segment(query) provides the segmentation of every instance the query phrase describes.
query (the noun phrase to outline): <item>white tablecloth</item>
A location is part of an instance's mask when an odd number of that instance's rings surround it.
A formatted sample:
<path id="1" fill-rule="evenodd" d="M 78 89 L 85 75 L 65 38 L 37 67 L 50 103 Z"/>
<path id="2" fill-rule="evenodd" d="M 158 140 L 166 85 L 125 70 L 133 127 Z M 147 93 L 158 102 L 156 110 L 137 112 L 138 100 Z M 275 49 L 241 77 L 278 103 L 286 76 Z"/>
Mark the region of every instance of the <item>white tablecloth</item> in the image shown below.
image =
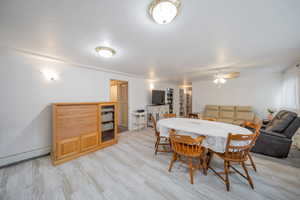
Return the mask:
<path id="1" fill-rule="evenodd" d="M 229 133 L 238 134 L 253 134 L 250 130 L 242 127 L 230 124 L 219 122 L 215 122 L 204 120 L 195 119 L 181 118 L 170 118 L 166 119 L 162 119 L 158 121 L 157 125 L 160 132 L 161 136 L 168 136 L 169 129 L 174 129 L 180 134 L 185 134 L 190 135 L 194 137 L 201 135 L 207 136 L 206 137 L 202 145 L 215 151 L 221 153 L 225 152 L 226 143 L 227 139 Z"/>

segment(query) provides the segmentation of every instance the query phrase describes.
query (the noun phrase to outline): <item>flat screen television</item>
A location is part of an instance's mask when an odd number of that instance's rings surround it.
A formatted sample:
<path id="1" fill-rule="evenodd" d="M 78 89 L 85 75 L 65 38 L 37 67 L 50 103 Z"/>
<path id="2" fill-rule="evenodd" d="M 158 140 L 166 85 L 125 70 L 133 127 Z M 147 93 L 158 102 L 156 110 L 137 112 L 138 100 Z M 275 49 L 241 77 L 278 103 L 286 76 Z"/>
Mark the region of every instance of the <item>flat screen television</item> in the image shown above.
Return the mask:
<path id="1" fill-rule="evenodd" d="M 165 103 L 165 91 L 161 90 L 152 90 L 152 104 L 157 105 L 164 105 Z"/>

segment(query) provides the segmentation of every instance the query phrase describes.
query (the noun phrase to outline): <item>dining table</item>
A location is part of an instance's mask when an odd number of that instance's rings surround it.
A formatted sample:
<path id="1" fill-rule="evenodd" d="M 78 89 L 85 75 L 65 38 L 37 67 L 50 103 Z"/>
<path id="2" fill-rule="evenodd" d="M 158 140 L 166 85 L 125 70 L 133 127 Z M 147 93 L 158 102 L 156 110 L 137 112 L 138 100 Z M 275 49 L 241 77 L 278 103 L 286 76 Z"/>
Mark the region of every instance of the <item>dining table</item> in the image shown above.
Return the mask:
<path id="1" fill-rule="evenodd" d="M 214 151 L 215 152 L 224 153 L 225 151 L 227 140 L 229 133 L 236 134 L 243 134 L 245 135 L 253 133 L 251 131 L 243 127 L 227 123 L 212 121 L 198 119 L 184 118 L 168 118 L 164 119 L 160 119 L 157 124 L 157 126 L 161 136 L 169 137 L 169 130 L 175 130 L 178 134 L 182 134 L 189 135 L 192 137 L 196 137 L 200 135 L 205 136 L 205 138 L 202 144 L 205 147 Z"/>

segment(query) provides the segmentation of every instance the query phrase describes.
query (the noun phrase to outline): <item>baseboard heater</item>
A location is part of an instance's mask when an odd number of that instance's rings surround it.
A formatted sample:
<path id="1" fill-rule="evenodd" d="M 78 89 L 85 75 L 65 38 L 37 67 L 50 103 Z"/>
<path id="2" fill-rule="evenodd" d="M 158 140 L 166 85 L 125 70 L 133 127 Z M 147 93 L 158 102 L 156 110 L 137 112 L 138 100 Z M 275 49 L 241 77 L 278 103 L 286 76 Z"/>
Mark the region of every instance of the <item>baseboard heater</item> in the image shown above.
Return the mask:
<path id="1" fill-rule="evenodd" d="M 44 147 L 36 149 L 30 150 L 31 151 L 22 152 L 15 154 L 2 157 L 0 157 L 0 168 L 2 168 L 11 165 L 28 160 L 43 156 L 50 154 L 51 149 L 50 145 L 49 147 Z"/>

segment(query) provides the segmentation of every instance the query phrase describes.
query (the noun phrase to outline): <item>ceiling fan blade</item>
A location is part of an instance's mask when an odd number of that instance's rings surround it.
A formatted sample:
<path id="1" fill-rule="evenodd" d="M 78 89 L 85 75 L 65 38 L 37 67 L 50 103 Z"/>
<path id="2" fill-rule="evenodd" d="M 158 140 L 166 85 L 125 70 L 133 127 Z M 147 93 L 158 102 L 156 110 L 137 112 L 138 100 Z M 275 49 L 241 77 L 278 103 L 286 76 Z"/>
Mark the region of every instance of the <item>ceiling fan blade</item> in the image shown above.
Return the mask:
<path id="1" fill-rule="evenodd" d="M 225 74 L 224 75 L 223 77 L 226 79 L 231 79 L 236 78 L 240 76 L 240 72 L 234 72 Z"/>

